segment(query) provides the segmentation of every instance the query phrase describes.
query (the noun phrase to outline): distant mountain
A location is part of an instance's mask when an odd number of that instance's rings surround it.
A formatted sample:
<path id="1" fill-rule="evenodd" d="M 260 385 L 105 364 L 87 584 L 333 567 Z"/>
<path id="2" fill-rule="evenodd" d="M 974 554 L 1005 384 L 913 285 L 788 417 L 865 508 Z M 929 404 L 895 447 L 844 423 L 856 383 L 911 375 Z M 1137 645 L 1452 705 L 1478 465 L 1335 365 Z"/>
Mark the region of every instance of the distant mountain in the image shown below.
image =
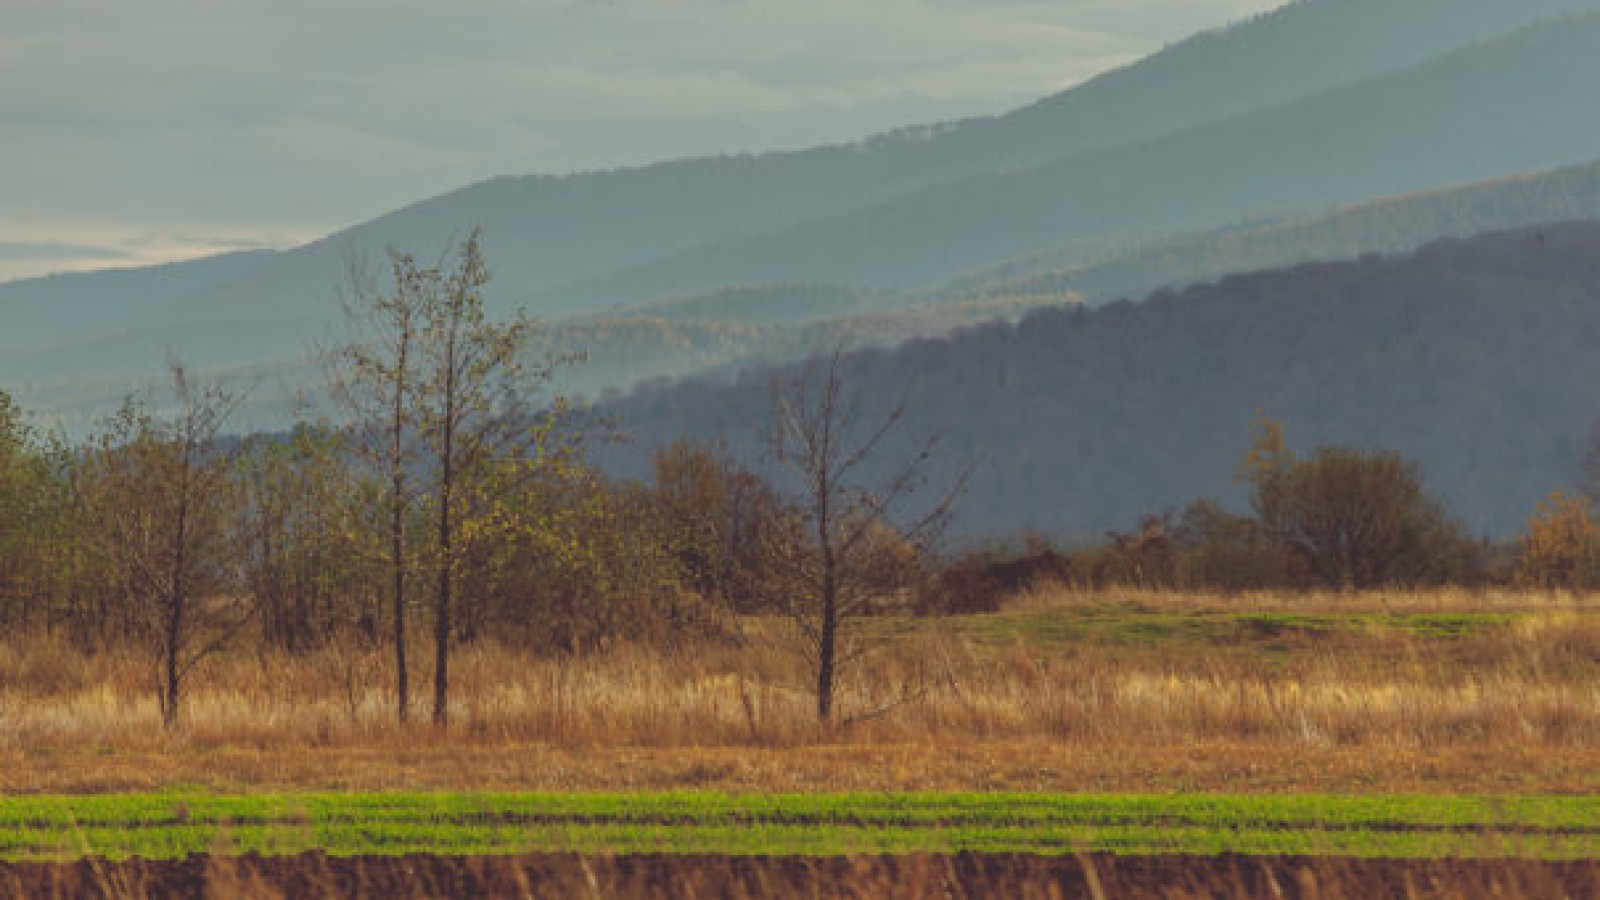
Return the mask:
<path id="1" fill-rule="evenodd" d="M 1161 287 L 1181 287 L 1238 272 L 1286 266 L 1305 261 L 1352 259 L 1367 252 L 1403 252 L 1445 237 L 1463 237 L 1543 223 L 1600 218 L 1600 161 L 1575 166 L 1346 206 L 1327 214 L 1286 216 L 1259 223 L 1245 223 L 1169 239 L 1135 243 L 1133 248 L 1099 256 L 1078 246 L 1017 260 L 957 281 L 927 294 L 929 300 L 953 301 L 1008 296 L 1075 296 L 1092 305 L 1145 295 Z"/>
<path id="2" fill-rule="evenodd" d="M 1327 443 L 1394 449 L 1420 462 L 1428 484 L 1474 529 L 1499 536 L 1514 533 L 1546 492 L 1577 483 L 1582 444 L 1600 409 L 1600 222 L 1585 221 L 1434 243 L 1414 253 L 1245 274 L 1137 303 L 1032 313 L 1015 325 L 996 324 L 851 357 L 849 378 L 878 413 L 908 396 L 908 417 L 879 462 L 903 461 L 921 435 L 944 432 L 943 473 L 971 459 L 980 460 L 958 514 L 957 530 L 968 537 L 1034 530 L 1060 536 L 1092 536 L 1208 494 L 1239 504 L 1242 489 L 1230 479 L 1257 409 L 1284 421 L 1291 445 L 1303 449 Z M 605 408 L 627 426 L 634 444 L 606 451 L 616 472 L 641 472 L 644 452 L 675 437 L 724 438 L 737 454 L 759 461 L 757 431 L 769 418 L 771 372 L 749 371 L 731 380 L 700 380 L 641 390 Z"/>
<path id="3" fill-rule="evenodd" d="M 898 295 L 869 292 L 823 283 L 728 287 L 621 308 L 604 314 L 604 318 L 639 316 L 686 322 L 720 322 L 754 324 L 790 324 L 868 313 L 907 305 Z"/>
<path id="4" fill-rule="evenodd" d="M 557 345 L 589 348 L 590 361 L 564 375 L 565 387 L 594 396 L 608 388 L 660 377 L 683 377 L 701 369 L 727 369 L 799 358 L 846 336 L 862 345 L 882 345 L 997 319 L 1014 320 L 1031 308 L 1085 302 L 1094 305 L 1217 279 L 1232 273 L 1286 266 L 1306 261 L 1338 261 L 1373 252 L 1404 252 L 1444 237 L 1462 237 L 1538 224 L 1600 217 L 1600 161 L 1572 167 L 1359 204 L 1318 216 L 1287 216 L 1262 224 L 1244 224 L 1146 244 L 1084 265 L 1070 262 L 1080 256 L 1104 254 L 1106 250 L 1081 246 L 1018 261 L 925 294 L 868 293 L 829 285 L 779 285 L 721 290 L 662 301 L 611 315 L 559 324 L 550 336 Z"/>
<path id="5" fill-rule="evenodd" d="M 489 300 L 502 310 L 524 304 L 551 321 L 735 287 L 757 303 L 776 285 L 833 284 L 834 298 L 873 297 L 865 313 L 884 312 L 880 287 L 930 286 L 951 276 L 1071 243 L 1092 249 L 1094 259 L 1135 239 L 1214 227 L 1261 211 L 1292 212 L 1600 156 L 1584 90 L 1593 82 L 1593 19 L 1574 19 L 1505 42 L 1518 26 L 1600 9 L 1598 0 L 1303 0 L 1230 28 L 1203 34 L 1008 115 L 892 132 L 850 145 L 787 153 L 700 159 L 566 177 L 499 178 L 418 203 L 292 251 L 231 254 L 191 263 L 0 284 L 0 382 L 24 396 L 92 397 L 91 383 L 114 387 L 161 368 L 169 349 L 200 370 L 258 371 L 299 358 L 309 343 L 337 340 L 336 292 L 356 259 L 380 268 L 386 244 L 430 256 L 479 225 L 495 276 Z M 840 311 L 802 309 L 778 317 L 793 324 Z M 1458 55 L 1407 71 L 1452 50 Z"/>
<path id="6" fill-rule="evenodd" d="M 614 297 L 707 287 L 709 277 L 736 283 L 809 279 L 885 288 L 925 286 L 992 263 L 1078 239 L 1172 234 L 1265 214 L 1308 210 L 1576 163 L 1600 157 L 1600 125 L 1590 87 L 1600 81 L 1600 13 L 1530 27 L 1502 40 L 1461 50 L 1426 64 L 1246 115 L 1025 170 L 973 177 L 842 215 L 699 249 L 603 279 L 592 286 L 593 297 Z"/>
<path id="7" fill-rule="evenodd" d="M 1029 311 L 1051 305 L 1073 305 L 1077 301 L 1071 297 L 999 296 L 922 304 L 878 311 L 801 320 L 738 321 L 634 315 L 569 320 L 548 328 L 545 339 L 551 349 L 585 347 L 585 360 L 556 372 L 555 389 L 589 398 L 615 395 L 620 389 L 644 382 L 659 381 L 710 373 L 733 373 L 743 369 L 804 358 L 843 341 L 859 347 L 890 346 L 912 339 L 943 335 L 957 328 L 990 321 L 1014 321 Z"/>
<path id="8" fill-rule="evenodd" d="M 1133 64 L 1006 115 L 890 132 L 855 144 L 786 153 L 688 160 L 563 178 L 533 177 L 496 179 L 408 207 L 331 238 L 334 246 L 436 248 L 450 235 L 481 224 L 507 300 L 533 300 L 550 316 L 753 281 L 849 281 L 824 275 L 753 279 L 714 270 L 680 288 L 649 286 L 611 294 L 602 289 L 572 290 L 613 273 L 713 244 L 838 216 L 939 185 L 1030 168 L 1215 122 L 1393 71 L 1572 12 L 1600 12 L 1600 0 L 1302 0 L 1231 28 L 1200 34 Z M 1526 167 L 1512 166 L 1489 174 L 1510 174 Z"/>

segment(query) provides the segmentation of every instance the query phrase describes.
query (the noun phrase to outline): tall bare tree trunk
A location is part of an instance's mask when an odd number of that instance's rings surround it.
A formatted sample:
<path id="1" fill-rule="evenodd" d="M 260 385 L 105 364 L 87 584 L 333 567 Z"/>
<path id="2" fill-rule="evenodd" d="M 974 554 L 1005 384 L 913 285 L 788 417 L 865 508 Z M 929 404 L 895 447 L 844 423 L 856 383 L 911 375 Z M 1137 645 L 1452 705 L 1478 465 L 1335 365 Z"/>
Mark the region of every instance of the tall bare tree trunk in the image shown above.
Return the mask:
<path id="1" fill-rule="evenodd" d="M 396 378 L 391 425 L 390 467 L 391 487 L 390 556 L 392 587 L 394 657 L 396 670 L 396 713 L 399 723 L 407 722 L 409 711 L 409 681 L 406 645 L 405 598 L 405 529 L 406 493 L 403 438 L 405 420 L 406 379 L 410 338 L 409 311 L 406 324 L 401 332 L 397 353 Z"/>
<path id="2" fill-rule="evenodd" d="M 455 557 L 452 529 L 452 510 L 454 483 L 455 423 L 459 414 L 456 390 L 456 347 L 459 318 L 453 318 L 448 329 L 444 351 L 444 379 L 440 408 L 441 412 L 439 445 L 438 522 L 437 546 L 439 571 L 436 591 L 434 700 L 433 721 L 436 726 L 448 725 L 448 669 L 450 642 L 452 634 L 451 605 Z"/>

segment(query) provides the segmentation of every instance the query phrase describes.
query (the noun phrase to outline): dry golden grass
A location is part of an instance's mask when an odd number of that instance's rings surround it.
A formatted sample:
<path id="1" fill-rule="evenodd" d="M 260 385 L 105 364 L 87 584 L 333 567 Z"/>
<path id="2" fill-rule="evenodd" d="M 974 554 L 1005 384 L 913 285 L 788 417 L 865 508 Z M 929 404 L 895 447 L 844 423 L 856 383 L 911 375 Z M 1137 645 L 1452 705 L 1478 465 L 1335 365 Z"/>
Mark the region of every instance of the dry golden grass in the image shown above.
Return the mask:
<path id="1" fill-rule="evenodd" d="M 539 658 L 494 644 L 462 649 L 454 670 L 455 726 L 447 732 L 393 722 L 386 655 L 327 651 L 300 658 L 236 651 L 195 672 L 178 732 L 164 732 L 153 695 L 154 666 L 136 654 L 88 657 L 38 635 L 0 646 L 0 790 L 91 791 L 198 785 L 229 789 L 604 789 L 697 787 L 742 790 L 1018 789 L 1043 790 L 1593 791 L 1600 788 L 1600 609 L 1594 598 L 1507 592 L 1218 597 L 1118 591 L 1095 594 L 1057 590 L 1031 593 L 994 618 L 871 623 L 870 630 L 904 632 L 856 667 L 845 680 L 842 709 L 878 713 L 853 724 L 823 727 L 814 720 L 804 664 L 782 650 L 775 623 L 751 622 L 746 642 L 665 652 L 630 645 L 585 658 Z M 1353 617 L 1335 629 L 1215 630 L 1238 612 Z M 1458 635 L 1407 628 L 1406 617 L 1493 615 Z M 1107 629 L 1064 639 L 1058 629 L 1093 617 Z"/>

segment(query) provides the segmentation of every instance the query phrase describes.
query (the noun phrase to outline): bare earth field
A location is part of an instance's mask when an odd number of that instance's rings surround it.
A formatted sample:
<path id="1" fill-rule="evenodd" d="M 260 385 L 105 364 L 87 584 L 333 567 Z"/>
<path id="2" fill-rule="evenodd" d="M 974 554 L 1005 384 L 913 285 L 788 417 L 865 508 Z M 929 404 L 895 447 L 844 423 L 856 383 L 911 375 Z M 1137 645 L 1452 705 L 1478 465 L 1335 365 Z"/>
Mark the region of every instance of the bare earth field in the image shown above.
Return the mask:
<path id="1" fill-rule="evenodd" d="M 0 864 L 0 892 L 35 898 L 262 898 L 367 897 L 377 898 L 512 897 L 727 898 L 731 900 L 797 897 L 860 898 L 903 897 L 992 898 L 1161 898 L 1268 897 L 1289 900 L 1384 900 L 1388 898 L 1591 897 L 1600 894 L 1600 862 L 1555 863 L 1520 860 L 1388 860 L 1255 856 L 1161 857 L 980 855 L 855 857 L 591 856 L 564 855 L 466 858 L 429 856 L 333 858 L 310 854 L 284 857 L 197 857 L 171 862 L 85 860 L 70 864 Z"/>

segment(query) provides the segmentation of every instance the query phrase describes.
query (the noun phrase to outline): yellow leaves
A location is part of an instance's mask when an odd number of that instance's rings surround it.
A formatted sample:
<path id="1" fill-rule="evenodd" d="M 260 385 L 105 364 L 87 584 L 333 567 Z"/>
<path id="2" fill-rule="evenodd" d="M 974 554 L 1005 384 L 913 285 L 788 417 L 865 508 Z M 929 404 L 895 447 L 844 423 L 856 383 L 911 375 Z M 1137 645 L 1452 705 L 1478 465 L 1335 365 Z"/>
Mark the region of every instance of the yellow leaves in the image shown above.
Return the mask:
<path id="1" fill-rule="evenodd" d="M 1583 497 L 1557 492 L 1538 504 L 1523 539 L 1517 574 L 1522 583 L 1549 588 L 1581 589 L 1600 583 L 1600 526 L 1593 518 L 1590 503 Z"/>
<path id="2" fill-rule="evenodd" d="M 1281 422 L 1266 416 L 1261 410 L 1257 410 L 1255 420 L 1252 425 L 1253 443 L 1240 463 L 1234 475 L 1237 480 L 1259 487 L 1273 475 L 1287 470 L 1294 461 L 1293 454 L 1288 450 Z"/>

